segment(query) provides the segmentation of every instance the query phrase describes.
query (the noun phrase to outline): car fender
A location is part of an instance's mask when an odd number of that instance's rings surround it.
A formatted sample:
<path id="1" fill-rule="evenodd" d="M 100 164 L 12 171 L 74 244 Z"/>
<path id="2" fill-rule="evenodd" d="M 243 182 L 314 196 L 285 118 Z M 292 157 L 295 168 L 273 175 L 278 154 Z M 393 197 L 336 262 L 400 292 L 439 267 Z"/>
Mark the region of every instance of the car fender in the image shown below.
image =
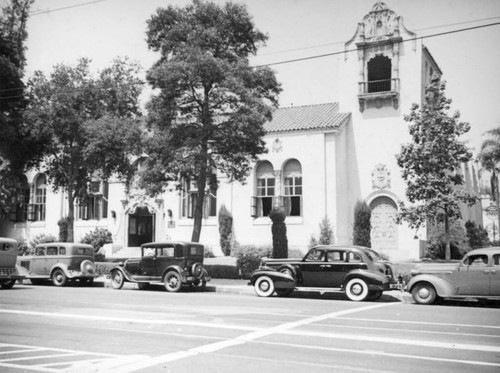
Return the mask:
<path id="1" fill-rule="evenodd" d="M 364 280 L 369 285 L 386 285 L 389 281 L 385 275 L 381 273 L 377 273 L 363 270 L 364 269 L 356 269 L 347 273 L 344 278 L 343 285 L 347 284 L 347 282 L 353 278 L 360 278 Z"/>
<path id="2" fill-rule="evenodd" d="M 120 264 L 121 265 L 113 267 L 110 271 L 110 274 L 114 272 L 114 271 L 118 271 L 122 273 L 125 279 L 130 282 L 137 282 L 133 277 L 131 273 L 129 272 Z"/>
<path id="3" fill-rule="evenodd" d="M 186 280 L 183 268 L 178 265 L 173 265 L 166 267 L 162 273 L 161 278 L 163 279 L 167 272 L 173 270 L 177 272 L 181 275 L 182 281 L 185 282 Z"/>
<path id="4" fill-rule="evenodd" d="M 437 295 L 441 297 L 448 297 L 452 296 L 456 293 L 455 288 L 451 283 L 439 277 L 428 274 L 420 274 L 422 275 L 417 275 L 411 278 L 406 287 L 407 291 L 411 293 L 415 285 L 421 282 L 426 282 L 432 284 L 436 290 Z"/>
<path id="5" fill-rule="evenodd" d="M 250 285 L 255 285 L 255 282 L 259 277 L 266 276 L 270 278 L 273 281 L 276 288 L 286 288 L 284 289 L 290 288 L 292 289 L 296 287 L 296 281 L 292 277 L 287 274 L 282 273 L 272 269 L 256 269 L 252 274 L 250 280 Z"/>
<path id="6" fill-rule="evenodd" d="M 58 269 L 60 269 L 63 271 L 67 278 L 72 278 L 75 276 L 68 270 L 68 266 L 66 264 L 62 263 L 56 263 L 51 269 L 49 273 L 49 278 L 52 278 L 53 272 Z M 78 272 L 79 274 L 79 271 Z"/>

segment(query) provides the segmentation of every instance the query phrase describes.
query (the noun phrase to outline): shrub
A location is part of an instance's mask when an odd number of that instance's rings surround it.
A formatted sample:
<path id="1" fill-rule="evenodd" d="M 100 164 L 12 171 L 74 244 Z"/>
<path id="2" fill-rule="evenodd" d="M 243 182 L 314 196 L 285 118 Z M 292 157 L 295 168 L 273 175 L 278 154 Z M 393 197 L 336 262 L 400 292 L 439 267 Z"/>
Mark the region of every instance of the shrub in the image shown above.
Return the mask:
<path id="1" fill-rule="evenodd" d="M 58 222 L 59 230 L 59 242 L 67 242 L 68 240 L 68 236 L 69 226 L 72 220 L 68 217 L 63 217 L 65 218 L 61 218 Z"/>
<path id="2" fill-rule="evenodd" d="M 472 221 L 468 221 L 465 223 L 465 227 L 469 245 L 473 249 L 491 246 L 487 231 L 481 226 Z"/>
<path id="3" fill-rule="evenodd" d="M 237 258 L 237 266 L 240 276 L 245 279 L 248 279 L 252 273 L 254 271 L 260 266 L 261 258 L 265 257 L 269 257 L 272 252 L 272 248 L 265 247 L 249 246 L 238 246 L 233 251 L 233 256 Z"/>
<path id="4" fill-rule="evenodd" d="M 221 205 L 219 212 L 219 216 L 218 218 L 219 224 L 220 244 L 222 252 L 225 256 L 229 256 L 231 252 L 232 228 L 233 218 L 231 214 L 224 205 Z"/>
<path id="5" fill-rule="evenodd" d="M 281 207 L 274 207 L 270 212 L 269 216 L 272 221 L 272 231 L 273 247 L 272 258 L 288 258 L 288 250 L 287 231 L 286 224 L 284 223 L 286 216 L 285 210 Z"/>
<path id="6" fill-rule="evenodd" d="M 330 224 L 329 219 L 326 215 L 320 223 L 319 227 L 320 229 L 319 239 L 316 239 L 314 235 L 311 236 L 309 244 L 309 248 L 320 245 L 328 245 L 333 244 L 334 240 L 333 233 L 333 231 Z"/>
<path id="7" fill-rule="evenodd" d="M 357 201 L 354 212 L 353 237 L 353 244 L 356 245 L 368 247 L 371 247 L 371 241 L 370 237 L 371 229 L 371 210 L 365 201 Z"/>
<path id="8" fill-rule="evenodd" d="M 225 265 L 215 264 L 213 265 L 204 265 L 204 266 L 207 270 L 209 274 L 212 278 L 231 279 L 239 279 L 240 277 L 239 271 L 237 267 L 229 265 Z"/>
<path id="9" fill-rule="evenodd" d="M 95 261 L 104 261 L 105 255 L 100 250 L 105 244 L 113 242 L 111 233 L 109 230 L 102 228 L 96 228 L 95 230 L 90 232 L 85 235 L 81 241 L 81 243 L 93 245 L 95 256 Z"/>
<path id="10" fill-rule="evenodd" d="M 55 235 L 42 233 L 37 235 L 30 242 L 30 249 L 34 249 L 36 245 L 43 243 L 48 243 L 57 242 L 57 238 L 54 236 Z"/>

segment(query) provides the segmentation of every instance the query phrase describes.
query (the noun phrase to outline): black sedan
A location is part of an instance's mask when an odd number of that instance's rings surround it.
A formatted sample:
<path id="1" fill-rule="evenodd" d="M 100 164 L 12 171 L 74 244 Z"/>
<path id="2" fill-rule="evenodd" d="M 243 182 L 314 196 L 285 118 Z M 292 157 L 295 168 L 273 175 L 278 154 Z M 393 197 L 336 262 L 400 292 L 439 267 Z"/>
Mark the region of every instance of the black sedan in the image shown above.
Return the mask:
<path id="1" fill-rule="evenodd" d="M 294 290 L 302 290 L 335 291 L 344 292 L 351 301 L 377 300 L 384 291 L 401 287 L 394 275 L 394 268 L 392 264 L 381 259 L 376 252 L 368 248 L 356 246 L 319 246 L 313 248 L 301 259 L 262 259 L 260 267 L 252 274 L 249 284 L 253 286 L 258 296 L 269 297 L 275 292 L 280 296 L 287 296 Z"/>

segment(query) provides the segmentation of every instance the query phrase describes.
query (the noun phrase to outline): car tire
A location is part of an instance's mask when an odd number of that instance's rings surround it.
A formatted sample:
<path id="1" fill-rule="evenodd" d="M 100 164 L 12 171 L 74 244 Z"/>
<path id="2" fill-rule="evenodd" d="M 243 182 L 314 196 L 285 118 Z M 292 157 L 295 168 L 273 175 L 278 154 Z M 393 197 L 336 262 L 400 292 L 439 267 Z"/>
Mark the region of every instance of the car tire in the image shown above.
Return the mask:
<path id="1" fill-rule="evenodd" d="M 280 289 L 276 288 L 275 291 L 278 296 L 282 297 L 286 297 L 290 295 L 293 291 L 293 289 Z"/>
<path id="2" fill-rule="evenodd" d="M 261 297 L 268 297 L 272 295 L 274 293 L 275 289 L 274 283 L 270 277 L 266 276 L 261 276 L 255 281 L 254 286 L 254 288 L 257 295 Z"/>
<path id="3" fill-rule="evenodd" d="M 196 279 L 201 279 L 203 276 L 203 267 L 201 263 L 197 262 L 191 266 L 191 272 Z"/>
<path id="4" fill-rule="evenodd" d="M 175 271 L 168 271 L 164 277 L 164 283 L 165 289 L 169 292 L 179 292 L 182 286 L 182 281 L 181 277 L 179 273 Z"/>
<path id="5" fill-rule="evenodd" d="M 412 297 L 415 303 L 420 304 L 428 305 L 433 303 L 437 299 L 437 294 L 434 286 L 429 283 L 424 282 L 422 283 L 418 283 L 413 287 L 411 291 Z"/>
<path id="6" fill-rule="evenodd" d="M 365 281 L 360 278 L 353 278 L 348 281 L 345 287 L 345 291 L 348 298 L 352 301 L 362 301 L 367 298 L 369 293 L 368 286 Z"/>
<path id="7" fill-rule="evenodd" d="M 125 278 L 123 274 L 120 270 L 116 270 L 111 273 L 111 280 L 110 278 L 112 288 L 118 290 L 122 288 L 124 284 L 125 280 Z"/>
<path id="8" fill-rule="evenodd" d="M 62 269 L 57 269 L 52 273 L 51 280 L 52 278 L 52 283 L 56 286 L 62 287 L 65 286 L 68 280 L 67 277 Z"/>
<path id="9" fill-rule="evenodd" d="M 12 289 L 15 284 L 16 280 L 12 280 L 4 282 L 3 282 L 0 284 L 1 288 L 6 289 Z"/>

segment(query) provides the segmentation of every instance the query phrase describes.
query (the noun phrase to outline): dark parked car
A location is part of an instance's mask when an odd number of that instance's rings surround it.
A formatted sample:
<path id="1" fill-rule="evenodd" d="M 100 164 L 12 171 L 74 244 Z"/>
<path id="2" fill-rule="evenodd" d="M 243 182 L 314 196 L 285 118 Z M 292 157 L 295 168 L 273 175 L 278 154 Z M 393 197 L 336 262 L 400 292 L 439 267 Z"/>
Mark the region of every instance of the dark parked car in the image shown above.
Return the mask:
<path id="1" fill-rule="evenodd" d="M 419 304 L 431 304 L 439 298 L 468 298 L 491 299 L 500 300 L 500 247 L 485 248 L 472 250 L 458 263 L 429 263 L 417 265 L 411 272 L 412 277 L 405 288 L 411 293 L 414 301 Z"/>
<path id="2" fill-rule="evenodd" d="M 111 283 L 113 288 L 117 289 L 121 289 L 126 281 L 138 283 L 139 288 L 143 289 L 150 285 L 159 284 L 163 284 L 166 290 L 170 292 L 176 292 L 180 290 L 183 285 L 204 289 L 207 281 L 210 281 L 210 276 L 203 266 L 204 254 L 204 246 L 198 243 L 182 242 L 154 242 L 141 245 L 141 257 L 128 259 L 111 270 Z"/>
<path id="3" fill-rule="evenodd" d="M 18 245 L 17 241 L 13 239 L 0 237 L 0 286 L 5 289 L 11 289 L 15 284 L 16 280 L 21 280 L 25 278 L 24 276 L 20 274 L 16 266 L 16 262 L 18 251 Z"/>
<path id="4" fill-rule="evenodd" d="M 91 284 L 98 275 L 94 261 L 94 250 L 91 245 L 76 243 L 67 243 L 56 242 L 52 243 L 45 243 L 37 245 L 32 255 L 26 255 L 18 257 L 18 264 L 27 271 L 26 278 L 30 279 L 31 283 L 36 285 L 50 279 L 55 286 L 65 286 L 70 281 L 78 280 L 82 283 Z"/>
<path id="5" fill-rule="evenodd" d="M 376 252 L 367 248 L 355 246 L 319 246 L 311 249 L 302 259 L 263 259 L 260 268 L 252 274 L 249 284 L 254 286 L 257 295 L 265 297 L 270 296 L 275 292 L 280 296 L 287 296 L 294 290 L 318 290 L 323 291 L 327 290 L 344 292 L 351 301 L 377 300 L 385 290 L 401 288 L 394 276 L 394 268 L 392 264 L 382 260 Z"/>

